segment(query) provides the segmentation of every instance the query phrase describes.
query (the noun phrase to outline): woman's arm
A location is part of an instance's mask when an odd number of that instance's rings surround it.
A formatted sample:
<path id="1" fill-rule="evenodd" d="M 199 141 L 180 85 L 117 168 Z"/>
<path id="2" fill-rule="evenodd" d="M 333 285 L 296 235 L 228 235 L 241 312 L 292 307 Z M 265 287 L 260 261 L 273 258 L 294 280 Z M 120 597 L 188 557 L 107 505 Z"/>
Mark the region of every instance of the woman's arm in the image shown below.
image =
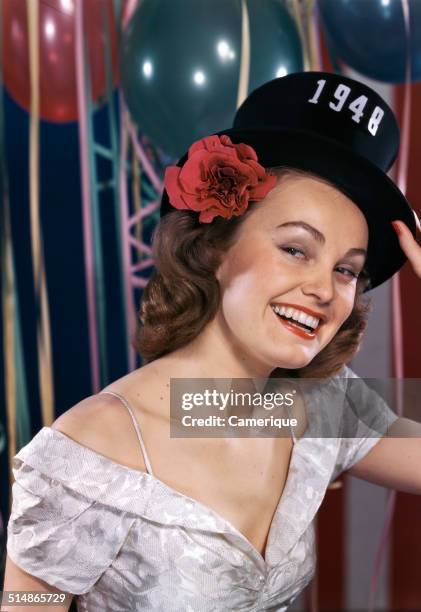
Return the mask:
<path id="1" fill-rule="evenodd" d="M 398 418 L 390 427 L 387 437 L 382 438 L 364 457 L 350 468 L 347 473 L 376 484 L 409 493 L 421 494 L 421 423 L 405 418 Z"/>
<path id="2" fill-rule="evenodd" d="M 405 492 L 421 494 L 421 423 L 405 418 L 398 418 L 391 427 L 388 436 L 380 440 L 367 455 L 347 471 L 352 475 L 377 484 Z M 403 221 L 393 222 L 399 226 L 398 238 L 401 248 L 409 260 L 416 275 L 421 279 L 421 226 L 418 218 L 413 210 L 416 222 L 416 239 Z"/>
<path id="3" fill-rule="evenodd" d="M 24 571 L 13 562 L 11 558 L 7 554 L 6 559 L 5 575 L 3 591 L 35 591 L 48 593 L 63 594 L 67 596 L 63 604 L 59 606 L 57 605 L 40 604 L 39 606 L 33 605 L 29 606 L 31 610 L 41 610 L 44 612 L 68 612 L 73 596 L 70 594 L 66 594 L 54 587 Z M 11 606 L 4 604 L 1 607 L 1 612 L 28 612 L 28 605 L 18 606 L 15 605 Z"/>

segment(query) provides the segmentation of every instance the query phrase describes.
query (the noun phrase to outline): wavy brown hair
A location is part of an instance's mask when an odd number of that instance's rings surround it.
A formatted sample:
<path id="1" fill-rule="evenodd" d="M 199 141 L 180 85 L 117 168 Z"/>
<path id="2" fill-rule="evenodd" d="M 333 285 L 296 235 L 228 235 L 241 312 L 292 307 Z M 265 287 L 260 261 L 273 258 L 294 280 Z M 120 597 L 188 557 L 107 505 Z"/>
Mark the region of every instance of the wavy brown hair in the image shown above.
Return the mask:
<path id="1" fill-rule="evenodd" d="M 224 255 L 234 243 L 239 228 L 253 209 L 253 201 L 243 215 L 228 220 L 218 217 L 208 224 L 199 223 L 197 214 L 189 211 L 175 210 L 163 217 L 157 225 L 152 236 L 152 251 L 155 269 L 141 297 L 139 315 L 139 322 L 133 345 L 143 358 L 143 365 L 184 346 L 197 337 L 217 313 L 221 298 L 220 287 L 215 275 Z M 328 378 L 335 375 L 358 351 L 367 323 L 368 314 L 372 309 L 371 302 L 362 292 L 370 280 L 367 272 L 364 268 L 357 280 L 355 300 L 352 312 L 326 347 L 305 367 L 298 369 L 275 368 L 270 377 L 293 377 Z M 330 184 L 327 180 L 304 171 L 286 167 L 277 167 L 268 169 L 278 176 L 278 182 L 287 176 L 312 177 Z"/>

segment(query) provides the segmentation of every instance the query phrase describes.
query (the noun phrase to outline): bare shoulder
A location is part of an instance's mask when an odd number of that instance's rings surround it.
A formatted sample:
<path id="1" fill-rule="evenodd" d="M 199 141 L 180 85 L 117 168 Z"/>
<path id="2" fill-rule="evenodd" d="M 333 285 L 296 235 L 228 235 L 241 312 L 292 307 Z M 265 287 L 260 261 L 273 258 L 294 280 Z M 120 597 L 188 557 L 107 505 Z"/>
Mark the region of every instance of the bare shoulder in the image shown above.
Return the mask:
<path id="1" fill-rule="evenodd" d="M 106 394 L 97 394 L 85 398 L 73 406 L 57 418 L 53 423 L 51 427 L 60 431 L 82 442 L 99 433 L 103 435 L 111 434 L 113 424 L 122 412 L 119 405 L 121 402 L 113 396 Z"/>
<path id="2" fill-rule="evenodd" d="M 109 394 L 101 393 L 87 397 L 69 409 L 61 415 L 52 423 L 51 428 L 56 429 L 80 444 L 114 461 L 135 469 L 146 470 L 139 448 L 138 442 L 131 418 L 124 404 L 116 397 Z"/>

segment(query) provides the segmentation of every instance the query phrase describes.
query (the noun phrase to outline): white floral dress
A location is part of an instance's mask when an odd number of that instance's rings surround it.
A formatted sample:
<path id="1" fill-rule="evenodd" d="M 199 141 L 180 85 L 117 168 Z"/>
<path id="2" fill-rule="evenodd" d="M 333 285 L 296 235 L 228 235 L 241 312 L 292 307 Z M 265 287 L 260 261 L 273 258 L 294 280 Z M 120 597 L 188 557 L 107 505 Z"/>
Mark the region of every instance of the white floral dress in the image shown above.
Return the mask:
<path id="1" fill-rule="evenodd" d="M 360 459 L 377 443 L 381 436 L 370 437 L 366 419 L 356 421 L 355 437 L 310 437 L 312 429 L 294 443 L 287 480 L 270 528 L 264 558 L 250 542 L 229 522 L 207 506 L 171 488 L 154 476 L 138 424 L 127 402 L 121 398 L 133 417 L 148 472 L 141 472 L 121 465 L 76 442 L 58 430 L 45 426 L 14 456 L 12 469 L 15 479 L 12 489 L 13 501 L 8 527 L 7 551 L 12 560 L 24 570 L 63 591 L 75 594 L 78 611 L 100 612 L 219 612 L 234 611 L 255 612 L 284 611 L 312 579 L 316 567 L 314 519 L 330 483 Z M 353 393 L 353 406 L 368 407 L 376 422 L 376 431 L 384 431 L 397 417 L 380 396 L 363 382 Z M 315 396 L 309 407 L 309 427 L 327 412 L 323 398 Z M 330 379 L 343 391 L 350 378 L 358 378 L 346 365 L 337 377 Z M 329 423 L 343 433 L 344 409 L 335 407 L 329 416 Z"/>

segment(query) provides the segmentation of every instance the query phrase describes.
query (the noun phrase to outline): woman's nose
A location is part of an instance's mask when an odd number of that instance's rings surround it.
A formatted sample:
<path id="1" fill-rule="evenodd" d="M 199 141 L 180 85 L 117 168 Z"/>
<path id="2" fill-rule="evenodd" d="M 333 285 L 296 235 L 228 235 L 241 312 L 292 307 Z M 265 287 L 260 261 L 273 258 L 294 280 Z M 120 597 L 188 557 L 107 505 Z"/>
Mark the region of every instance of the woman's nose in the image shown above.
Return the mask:
<path id="1" fill-rule="evenodd" d="M 334 293 L 334 280 L 331 272 L 324 270 L 318 270 L 313 269 L 310 273 L 310 277 L 302 285 L 302 290 L 305 295 L 314 295 L 321 303 L 329 302 L 333 299 Z"/>

